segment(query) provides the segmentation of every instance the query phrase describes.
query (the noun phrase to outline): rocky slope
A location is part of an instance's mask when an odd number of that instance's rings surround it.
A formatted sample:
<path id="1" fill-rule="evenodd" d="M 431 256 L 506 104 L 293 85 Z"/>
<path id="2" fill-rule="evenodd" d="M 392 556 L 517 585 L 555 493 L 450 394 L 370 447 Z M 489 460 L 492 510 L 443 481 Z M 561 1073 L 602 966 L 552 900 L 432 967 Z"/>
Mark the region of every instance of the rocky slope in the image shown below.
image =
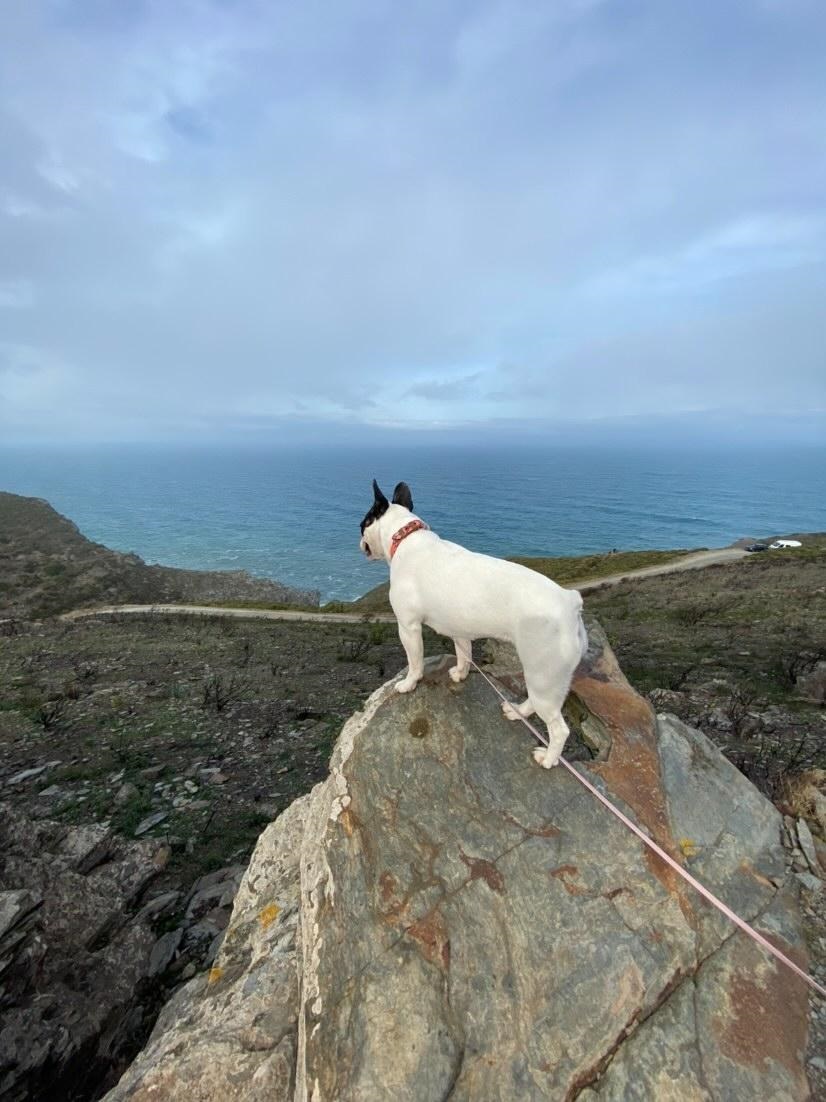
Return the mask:
<path id="1" fill-rule="evenodd" d="M 0 618 L 37 618 L 78 608 L 116 603 L 211 603 L 227 601 L 251 601 L 290 605 L 318 605 L 318 591 L 298 591 L 268 579 L 256 578 L 244 571 L 197 571 L 147 564 L 135 554 L 121 554 L 87 539 L 72 522 L 55 511 L 46 501 L 0 492 Z"/>
<path id="2" fill-rule="evenodd" d="M 245 867 L 219 869 L 199 879 L 184 897 L 182 891 L 155 889 L 170 857 L 170 848 L 159 839 L 124 840 L 103 824 L 71 826 L 44 819 L 34 821 L 6 804 L 0 804 L 0 1098 L 14 1102 L 96 1098 L 117 1080 L 151 1026 L 170 987 L 212 962 Z"/>
<path id="3" fill-rule="evenodd" d="M 242 883 L 212 970 L 183 987 L 161 1013 L 149 1044 L 108 1098 L 112 1100 L 184 1099 L 417 1100 L 808 1098 L 804 1068 L 808 998 L 805 986 L 705 904 L 562 769 L 546 773 L 532 764 L 526 730 L 504 720 L 489 688 L 475 674 L 460 688 L 451 684 L 444 661 L 431 663 L 426 681 L 410 696 L 398 696 L 389 682 L 347 723 L 335 747 L 329 779 L 294 804 L 263 833 Z M 726 901 L 803 964 L 798 880 L 782 847 L 783 823 L 778 811 L 701 735 L 667 714 L 658 716 L 626 683 L 600 631 L 593 627 L 591 649 L 576 677 L 567 710 L 577 732 L 568 752 L 606 792 Z M 493 667 L 511 689 L 519 690 L 511 656 L 501 650 Z"/>

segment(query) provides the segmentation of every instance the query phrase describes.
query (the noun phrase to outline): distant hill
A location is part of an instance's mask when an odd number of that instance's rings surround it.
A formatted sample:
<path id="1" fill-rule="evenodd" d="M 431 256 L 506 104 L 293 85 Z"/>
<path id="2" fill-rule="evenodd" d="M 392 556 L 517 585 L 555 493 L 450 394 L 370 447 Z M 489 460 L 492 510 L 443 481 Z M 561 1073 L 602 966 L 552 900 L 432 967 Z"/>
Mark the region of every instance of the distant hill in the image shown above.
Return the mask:
<path id="1" fill-rule="evenodd" d="M 40 618 L 77 608 L 116 603 L 157 603 L 178 602 L 201 603 L 258 601 L 284 605 L 318 606 L 319 591 L 300 591 L 267 579 L 256 578 L 244 571 L 197 571 L 147 564 L 137 555 L 119 553 L 86 538 L 75 525 L 44 500 L 0 492 L 0 617 Z"/>

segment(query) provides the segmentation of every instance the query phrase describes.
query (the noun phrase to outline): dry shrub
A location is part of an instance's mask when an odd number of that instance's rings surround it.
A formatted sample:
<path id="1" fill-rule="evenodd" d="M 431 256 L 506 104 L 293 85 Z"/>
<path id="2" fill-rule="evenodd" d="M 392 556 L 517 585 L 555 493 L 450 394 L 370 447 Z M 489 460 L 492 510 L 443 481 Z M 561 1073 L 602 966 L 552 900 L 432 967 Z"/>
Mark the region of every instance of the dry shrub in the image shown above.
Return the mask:
<path id="1" fill-rule="evenodd" d="M 781 808 L 786 814 L 807 820 L 814 831 L 826 840 L 826 769 L 813 768 L 786 777 L 782 780 L 778 801 Z"/>

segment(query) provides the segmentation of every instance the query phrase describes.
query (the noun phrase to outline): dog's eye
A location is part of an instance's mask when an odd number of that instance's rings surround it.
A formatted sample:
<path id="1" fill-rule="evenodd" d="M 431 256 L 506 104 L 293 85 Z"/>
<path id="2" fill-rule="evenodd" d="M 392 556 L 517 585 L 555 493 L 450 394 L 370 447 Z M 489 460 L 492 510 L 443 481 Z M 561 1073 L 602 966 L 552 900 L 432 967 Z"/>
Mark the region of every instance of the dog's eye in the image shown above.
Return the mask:
<path id="1" fill-rule="evenodd" d="M 376 508 L 372 508 L 365 516 L 360 525 L 362 536 L 367 528 L 368 527 L 376 520 L 377 520 L 380 513 Z"/>

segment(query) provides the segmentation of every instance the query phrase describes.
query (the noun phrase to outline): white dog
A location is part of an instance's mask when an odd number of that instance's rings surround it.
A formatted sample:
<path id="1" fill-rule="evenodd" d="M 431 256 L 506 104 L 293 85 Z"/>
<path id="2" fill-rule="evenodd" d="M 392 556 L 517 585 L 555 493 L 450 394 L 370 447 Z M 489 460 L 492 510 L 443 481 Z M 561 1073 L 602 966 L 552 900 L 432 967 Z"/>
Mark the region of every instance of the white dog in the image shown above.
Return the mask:
<path id="1" fill-rule="evenodd" d="M 522 664 L 528 695 L 521 705 L 502 704 L 506 717 L 513 720 L 537 713 L 548 727 L 549 746 L 534 751 L 534 759 L 547 769 L 557 764 L 569 731 L 561 713 L 574 671 L 587 650 L 587 638 L 581 616 L 582 598 L 578 591 L 564 589 L 546 577 L 519 565 L 473 552 L 440 538 L 412 513 L 412 494 L 404 482 L 397 484 L 391 504 L 373 480 L 374 504 L 361 523 L 361 548 L 371 560 L 390 563 L 390 602 L 398 621 L 400 638 L 408 659 L 408 673 L 395 687 L 401 693 L 412 691 L 423 676 L 422 624 L 453 640 L 458 663 L 448 671 L 456 683 L 468 677 L 472 640 L 488 636 L 514 644 Z"/>

